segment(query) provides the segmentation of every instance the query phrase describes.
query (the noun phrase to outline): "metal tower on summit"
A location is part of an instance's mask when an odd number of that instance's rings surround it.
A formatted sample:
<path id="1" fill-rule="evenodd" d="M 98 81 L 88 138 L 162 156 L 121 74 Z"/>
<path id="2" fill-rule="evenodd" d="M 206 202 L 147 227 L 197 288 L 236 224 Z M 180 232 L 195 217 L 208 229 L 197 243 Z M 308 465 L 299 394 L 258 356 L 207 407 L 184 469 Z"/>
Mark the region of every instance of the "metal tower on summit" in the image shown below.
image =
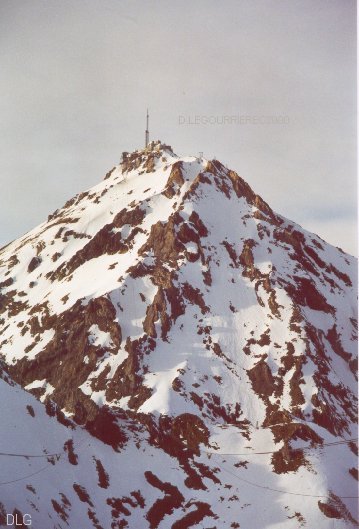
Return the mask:
<path id="1" fill-rule="evenodd" d="M 146 123 L 145 140 L 145 149 L 148 145 L 149 141 L 149 117 L 148 108 L 147 110 Z"/>

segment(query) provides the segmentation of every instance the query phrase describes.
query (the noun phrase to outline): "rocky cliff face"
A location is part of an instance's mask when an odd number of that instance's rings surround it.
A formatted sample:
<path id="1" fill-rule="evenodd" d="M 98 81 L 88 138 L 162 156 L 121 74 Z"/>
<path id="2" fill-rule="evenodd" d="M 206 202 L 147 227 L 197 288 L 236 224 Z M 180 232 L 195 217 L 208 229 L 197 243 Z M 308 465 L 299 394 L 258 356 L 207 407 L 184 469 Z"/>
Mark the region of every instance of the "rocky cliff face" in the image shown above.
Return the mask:
<path id="1" fill-rule="evenodd" d="M 3 498 L 3 512 L 31 510 L 36 527 L 110 528 L 265 527 L 332 527 L 332 517 L 340 528 L 357 526 L 356 440 L 357 404 L 356 395 L 357 349 L 356 260 L 276 213 L 235 173 L 216 161 L 177 157 L 169 146 L 153 141 L 146 150 L 125 154 L 121 164 L 108 173 L 99 185 L 67 202 L 43 224 L 0 251 L 0 349 L 8 382 L 2 381 L 7 401 L 14 405 L 17 383 L 27 391 L 20 394 L 42 410 L 41 428 L 30 432 L 45 451 L 50 434 L 59 428 L 61 457 L 49 469 L 28 481 L 23 479 Z M 14 429 L 22 420 L 22 412 L 11 413 L 7 420 Z M 76 453 L 80 438 L 86 440 Z"/>

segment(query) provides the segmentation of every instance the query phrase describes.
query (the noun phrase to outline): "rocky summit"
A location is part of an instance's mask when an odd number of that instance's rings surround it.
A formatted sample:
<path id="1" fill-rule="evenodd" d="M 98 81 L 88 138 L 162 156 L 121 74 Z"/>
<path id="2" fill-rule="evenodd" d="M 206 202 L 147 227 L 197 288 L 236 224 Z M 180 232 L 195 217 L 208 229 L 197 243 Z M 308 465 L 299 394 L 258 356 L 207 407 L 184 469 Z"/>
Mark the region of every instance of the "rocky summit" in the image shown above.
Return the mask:
<path id="1" fill-rule="evenodd" d="M 0 445 L 0 527 L 14 521 L 40 529 L 231 529 L 345 529 L 358 527 L 357 414 L 357 260 L 277 213 L 235 172 L 216 160 L 177 156 L 168 145 L 153 141 L 146 149 L 123 154 L 120 164 L 112 169 L 97 186 L 73 198 L 49 216 L 47 221 L 0 251 L 0 383 L 2 431 Z"/>

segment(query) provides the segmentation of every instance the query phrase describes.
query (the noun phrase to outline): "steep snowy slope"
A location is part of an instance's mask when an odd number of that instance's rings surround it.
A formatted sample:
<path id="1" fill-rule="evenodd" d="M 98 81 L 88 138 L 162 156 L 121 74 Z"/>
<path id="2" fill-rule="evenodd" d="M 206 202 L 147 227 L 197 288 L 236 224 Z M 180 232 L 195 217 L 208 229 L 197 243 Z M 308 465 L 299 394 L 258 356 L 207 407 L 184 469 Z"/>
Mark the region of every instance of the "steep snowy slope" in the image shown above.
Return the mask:
<path id="1" fill-rule="evenodd" d="M 70 428 L 47 416 L 44 404 L 36 403 L 44 417 L 40 430 L 47 434 L 36 441 L 42 451 L 58 431 L 61 447 L 70 436 L 87 439 L 77 466 L 61 457 L 48 472 L 37 475 L 38 502 L 31 513 L 38 527 L 80 527 L 118 527 L 183 528 L 187 527 L 324 528 L 357 526 L 357 442 L 357 421 L 356 260 L 274 212 L 237 174 L 216 161 L 177 157 L 168 146 L 153 141 L 146 150 L 123 154 L 122 163 L 109 172 L 99 185 L 69 201 L 43 224 L 0 251 L 0 351 L 11 377 L 48 407 L 55 405 L 78 427 Z M 31 493 L 23 484 L 7 489 L 3 509 L 30 509 Z M 108 490 L 95 485 L 94 458 L 99 456 L 112 484 Z M 49 489 L 59 494 L 64 493 L 71 504 L 63 517 L 49 501 Z M 19 391 L 6 384 L 5 401 L 15 406 Z M 14 426 L 23 420 L 13 412 L 5 418 Z M 73 483 L 80 483 L 89 496 L 74 492 Z M 23 402 L 34 397 L 22 391 Z"/>

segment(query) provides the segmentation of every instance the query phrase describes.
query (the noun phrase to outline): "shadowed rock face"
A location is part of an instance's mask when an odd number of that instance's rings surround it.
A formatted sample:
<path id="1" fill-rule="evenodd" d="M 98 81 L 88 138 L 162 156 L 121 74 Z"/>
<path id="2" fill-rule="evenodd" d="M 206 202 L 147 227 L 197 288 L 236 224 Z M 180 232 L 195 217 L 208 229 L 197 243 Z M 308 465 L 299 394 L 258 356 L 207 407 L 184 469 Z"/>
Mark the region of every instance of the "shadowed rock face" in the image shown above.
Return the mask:
<path id="1" fill-rule="evenodd" d="M 71 438 L 63 442 L 67 462 L 80 473 L 69 488 L 46 500 L 61 522 L 75 528 L 74 511 L 85 505 L 90 526 L 99 527 L 136 527 L 248 527 L 249 519 L 259 526 L 254 499 L 244 499 L 248 489 L 239 490 L 236 476 L 255 482 L 259 471 L 253 459 L 216 457 L 213 453 L 262 451 L 265 442 L 268 446 L 267 464 L 261 466 L 262 483 L 271 483 L 275 490 L 292 486 L 285 478 L 296 475 L 299 483 L 312 481 L 319 491 L 327 463 L 319 463 L 301 445 L 325 452 L 326 442 L 353 436 L 357 419 L 356 382 L 356 261 L 273 211 L 238 174 L 217 162 L 177 157 L 168 145 L 153 141 L 145 150 L 124 154 L 120 165 L 113 168 L 99 185 L 67 202 L 35 231 L 0 251 L 0 352 L 7 373 L 45 405 L 48 417 L 56 418 L 67 428 L 83 425 L 90 439 L 96 438 L 111 451 L 111 456 L 91 455 L 96 492 L 81 477 L 85 463 Z M 288 499 L 291 511 L 278 511 L 275 521 L 309 520 L 313 527 L 332 517 L 355 523 L 353 507 L 341 502 L 337 481 L 327 476 L 329 497 L 302 512 Z M 117 461 L 126 466 L 129 458 L 137 476 L 120 486 L 113 484 Z M 356 483 L 355 463 L 345 458 L 356 456 L 345 445 L 341 446 L 342 475 Z M 26 412 L 36 419 L 33 405 Z M 170 466 L 175 474 L 160 472 Z"/>
<path id="2" fill-rule="evenodd" d="M 275 382 L 270 369 L 268 365 L 262 359 L 258 364 L 248 371 L 248 375 L 252 383 L 253 390 L 260 395 L 266 396 L 270 396 L 274 392 L 275 388 Z"/>

